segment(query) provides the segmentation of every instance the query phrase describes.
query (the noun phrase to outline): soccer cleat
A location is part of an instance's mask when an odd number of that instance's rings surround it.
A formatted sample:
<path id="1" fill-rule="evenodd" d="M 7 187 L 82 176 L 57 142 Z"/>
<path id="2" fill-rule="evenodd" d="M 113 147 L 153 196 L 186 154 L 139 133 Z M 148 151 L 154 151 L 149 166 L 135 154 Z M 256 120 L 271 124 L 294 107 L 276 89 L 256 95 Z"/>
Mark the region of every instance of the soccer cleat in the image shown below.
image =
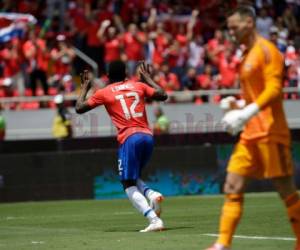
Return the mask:
<path id="1" fill-rule="evenodd" d="M 158 218 L 156 219 L 154 219 L 149 225 L 149 226 L 142 230 L 139 231 L 141 232 L 152 232 L 163 231 L 164 229 L 164 225 L 162 220 Z"/>
<path id="2" fill-rule="evenodd" d="M 298 244 L 297 242 L 297 246 L 296 244 L 295 250 L 300 250 L 300 242 Z"/>
<path id="3" fill-rule="evenodd" d="M 207 250 L 230 250 L 230 248 L 228 248 L 222 245 L 223 244 L 215 243 L 214 245 L 206 249 Z"/>
<path id="4" fill-rule="evenodd" d="M 154 211 L 157 215 L 159 218 L 162 212 L 161 203 L 162 203 L 164 199 L 163 195 L 157 192 L 156 192 L 151 196 L 150 201 L 150 206 Z"/>

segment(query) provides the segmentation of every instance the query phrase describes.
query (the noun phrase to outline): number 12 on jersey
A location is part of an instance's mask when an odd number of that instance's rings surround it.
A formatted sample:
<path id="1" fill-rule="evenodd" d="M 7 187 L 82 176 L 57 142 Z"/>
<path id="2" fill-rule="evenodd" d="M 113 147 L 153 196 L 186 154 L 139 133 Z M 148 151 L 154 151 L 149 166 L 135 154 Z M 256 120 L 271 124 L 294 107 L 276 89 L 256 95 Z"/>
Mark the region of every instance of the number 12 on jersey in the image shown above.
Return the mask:
<path id="1" fill-rule="evenodd" d="M 140 100 L 138 93 L 134 92 L 129 92 L 123 95 L 117 95 L 115 96 L 116 100 L 119 100 L 126 119 L 128 120 L 132 118 L 142 117 L 144 113 L 140 112 L 136 112 L 135 109 L 138 104 Z M 128 109 L 125 99 L 127 96 L 127 98 L 134 97 L 134 101 L 133 102 Z"/>

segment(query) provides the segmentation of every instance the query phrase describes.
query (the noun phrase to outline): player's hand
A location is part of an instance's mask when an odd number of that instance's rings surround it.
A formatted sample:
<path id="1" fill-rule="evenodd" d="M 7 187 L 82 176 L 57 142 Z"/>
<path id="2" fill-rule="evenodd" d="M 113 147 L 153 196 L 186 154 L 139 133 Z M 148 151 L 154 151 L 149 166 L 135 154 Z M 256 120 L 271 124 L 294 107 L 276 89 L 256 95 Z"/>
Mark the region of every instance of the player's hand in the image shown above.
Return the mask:
<path id="1" fill-rule="evenodd" d="M 232 135 L 236 135 L 241 131 L 243 130 L 244 125 L 246 122 L 242 115 L 242 110 L 230 110 L 232 111 L 228 111 L 224 116 L 222 120 L 222 124 L 224 125 L 225 129 L 228 133 Z"/>
<path id="2" fill-rule="evenodd" d="M 138 73 L 141 79 L 142 78 L 148 76 L 152 75 L 151 74 L 151 66 L 148 64 L 144 62 L 146 61 L 142 61 L 138 68 Z"/>
<path id="3" fill-rule="evenodd" d="M 142 63 L 141 61 L 137 68 L 137 77 L 141 80 L 139 81 L 145 82 L 144 74 L 146 74 L 145 69 L 145 64 L 143 60 Z"/>
<path id="4" fill-rule="evenodd" d="M 246 106 L 245 108 L 237 110 L 232 110 L 226 113 L 223 118 L 222 121 L 223 125 L 225 126 L 225 130 L 229 133 L 233 135 L 235 135 L 242 131 L 245 124 L 254 116 L 259 112 L 259 107 L 255 102 Z"/>
<path id="5" fill-rule="evenodd" d="M 89 74 L 89 71 L 88 70 L 84 70 L 83 73 L 80 74 L 81 82 L 81 88 L 84 89 L 89 90 L 91 88 L 92 84 Z"/>
<path id="6" fill-rule="evenodd" d="M 236 101 L 236 98 L 233 96 L 230 96 L 226 97 L 222 99 L 221 100 L 219 106 L 224 112 L 226 112 L 232 109 L 233 105 Z"/>
<path id="7" fill-rule="evenodd" d="M 103 28 L 107 28 L 109 25 L 110 27 L 111 21 L 107 19 L 105 20 L 101 23 L 101 25 Z"/>
<path id="8" fill-rule="evenodd" d="M 227 112 L 234 109 L 241 109 L 245 107 L 246 105 L 246 103 L 244 99 L 237 100 L 234 96 L 230 96 L 223 98 L 220 102 L 219 108 L 220 107 L 224 112 Z"/>
<path id="9" fill-rule="evenodd" d="M 146 73 L 150 75 L 152 74 L 152 66 L 151 65 L 146 63 L 145 61 L 144 64 L 144 68 Z"/>
<path id="10" fill-rule="evenodd" d="M 150 11 L 150 16 L 157 16 L 157 12 L 156 8 L 151 8 Z"/>
<path id="11" fill-rule="evenodd" d="M 198 16 L 199 14 L 199 10 L 195 9 L 192 11 L 192 17 L 194 17 L 194 18 Z"/>

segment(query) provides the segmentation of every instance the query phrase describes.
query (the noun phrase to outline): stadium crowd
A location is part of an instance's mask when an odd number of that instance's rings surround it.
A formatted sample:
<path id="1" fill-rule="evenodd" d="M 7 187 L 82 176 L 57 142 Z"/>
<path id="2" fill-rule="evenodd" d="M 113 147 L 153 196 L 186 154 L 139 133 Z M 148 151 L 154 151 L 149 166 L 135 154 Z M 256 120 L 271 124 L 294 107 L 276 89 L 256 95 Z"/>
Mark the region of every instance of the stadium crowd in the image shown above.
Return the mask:
<path id="1" fill-rule="evenodd" d="M 37 18 L 37 24 L 28 26 L 22 36 L 16 36 L 8 41 L 0 43 L 0 97 L 56 95 L 60 93 L 71 94 L 76 90 L 77 74 L 88 66 L 76 56 L 74 47 L 84 52 L 97 63 L 99 70 L 95 88 L 108 84 L 105 72 L 109 63 L 120 59 L 126 62 L 129 77 L 135 79 L 135 69 L 140 60 L 145 60 L 153 64 L 153 77 L 167 92 L 182 91 L 187 94 L 193 90 L 230 89 L 239 87 L 237 72 L 243 48 L 236 48 L 226 30 L 225 15 L 228 10 L 241 2 L 251 4 L 257 14 L 257 28 L 260 34 L 274 42 L 285 58 L 286 70 L 285 87 L 300 87 L 300 2 L 295 0 L 280 1 L 274 0 L 239 1 L 203 0 L 194 1 L 148 0 L 141 1 L 137 0 L 55 0 L 39 1 L 19 0 L 13 1 L 5 0 L 0 3 L 1 12 L 29 13 Z M 11 105 L 7 108 L 36 109 L 42 105 L 38 101 L 19 105 Z M 198 104 L 208 101 L 208 97 L 198 97 L 190 99 Z M 0 18 L 0 29 L 7 25 L 6 20 Z M 289 94 L 286 98 L 298 99 L 297 94 Z M 216 95 L 213 101 L 218 102 L 220 97 Z M 54 106 L 47 103 L 45 107 Z"/>

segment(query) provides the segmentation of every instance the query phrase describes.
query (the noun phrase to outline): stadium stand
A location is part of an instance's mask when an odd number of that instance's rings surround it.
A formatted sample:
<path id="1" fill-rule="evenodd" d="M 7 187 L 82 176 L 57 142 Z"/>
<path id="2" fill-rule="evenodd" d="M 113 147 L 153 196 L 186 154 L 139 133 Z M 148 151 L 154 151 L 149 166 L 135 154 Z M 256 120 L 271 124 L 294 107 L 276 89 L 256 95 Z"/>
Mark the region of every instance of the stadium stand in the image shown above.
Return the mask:
<path id="1" fill-rule="evenodd" d="M 34 1 L 18 0 L 18 1 L 1 1 L 0 29 L 2 30 L 0 38 L 0 101 L 4 109 L 18 109 L 23 110 L 45 108 L 54 108 L 53 97 L 60 92 L 74 99 L 78 83 L 78 75 L 82 68 L 93 68 L 95 89 L 107 84 L 105 73 L 108 64 L 113 60 L 122 59 L 127 63 L 129 77 L 135 78 L 135 68 L 139 60 L 145 60 L 153 64 L 153 78 L 171 94 L 170 102 L 193 102 L 197 104 L 208 102 L 217 103 L 222 95 L 220 90 L 234 90 L 239 88 L 237 70 L 243 48 L 235 48 L 225 28 L 225 12 L 242 1 L 172 1 L 138 1 L 134 0 L 118 1 L 107 0 L 45 1 Z M 299 55 L 300 43 L 299 14 L 300 8 L 296 1 L 263 1 L 255 0 L 254 4 L 257 15 L 257 26 L 260 33 L 274 42 L 285 58 L 286 74 L 283 85 L 290 88 L 285 94 L 285 99 L 299 99 L 300 59 Z M 49 96 L 46 103 L 42 101 L 45 95 Z M 204 90 L 214 91 L 208 96 Z M 36 100 L 28 98 L 37 96 Z"/>

